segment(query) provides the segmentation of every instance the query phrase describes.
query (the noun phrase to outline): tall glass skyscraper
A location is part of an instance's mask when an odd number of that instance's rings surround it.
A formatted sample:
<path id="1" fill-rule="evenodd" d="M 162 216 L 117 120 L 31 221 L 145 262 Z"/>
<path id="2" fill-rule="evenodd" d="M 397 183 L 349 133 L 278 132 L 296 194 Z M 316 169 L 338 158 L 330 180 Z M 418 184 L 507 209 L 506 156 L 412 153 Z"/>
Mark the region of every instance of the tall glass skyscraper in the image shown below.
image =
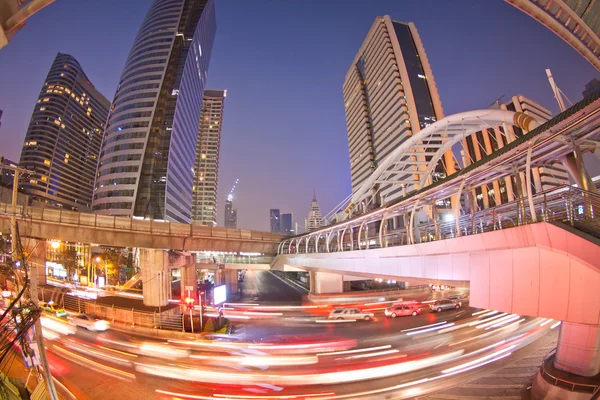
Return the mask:
<path id="1" fill-rule="evenodd" d="M 217 194 L 220 145 L 223 121 L 224 102 L 226 95 L 226 90 L 205 90 L 203 99 L 196 151 L 196 159 L 194 173 L 193 200 L 192 209 L 192 220 L 203 225 L 217 226 Z"/>
<path id="2" fill-rule="evenodd" d="M 196 145 L 202 100 L 216 28 L 214 0 L 154 0 L 142 24 L 128 57 L 113 102 L 104 137 L 96 178 L 93 206 L 93 212 L 111 215 L 125 215 L 190 223 L 191 217 L 193 175 Z"/>
<path id="3" fill-rule="evenodd" d="M 21 166 L 35 172 L 22 186 L 33 199 L 55 206 L 80 211 L 87 211 L 91 210 L 94 179 L 102 138 L 103 129 L 110 107 L 109 101 L 100 93 L 92 85 L 77 60 L 68 54 L 58 53 L 46 78 L 36 103 L 25 138 L 20 160 Z"/>
<path id="4" fill-rule="evenodd" d="M 355 57 L 346 75 L 343 88 L 347 124 L 352 186 L 354 192 L 371 174 L 382 160 L 410 136 L 443 117 L 443 110 L 432 72 L 421 40 L 414 24 L 394 21 L 388 15 L 381 17 L 377 17 Z M 447 172 L 454 171 L 454 159 L 450 149 L 443 159 L 445 167 L 436 168 L 436 178 L 443 178 Z M 390 186 L 381 188 L 381 195 L 387 203 L 402 195 L 404 189 Z M 414 161 L 428 161 L 425 155 L 415 154 Z M 414 186 L 419 187 L 418 175 L 414 175 Z M 425 168 L 426 166 L 415 163 L 415 168 Z"/>

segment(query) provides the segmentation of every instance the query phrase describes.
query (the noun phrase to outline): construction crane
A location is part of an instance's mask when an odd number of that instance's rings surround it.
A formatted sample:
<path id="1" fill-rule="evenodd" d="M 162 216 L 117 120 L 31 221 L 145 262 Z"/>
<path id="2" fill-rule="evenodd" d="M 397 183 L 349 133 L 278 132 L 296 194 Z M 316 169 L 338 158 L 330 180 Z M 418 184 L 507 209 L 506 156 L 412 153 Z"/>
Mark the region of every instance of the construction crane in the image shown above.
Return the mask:
<path id="1" fill-rule="evenodd" d="M 239 177 L 235 182 L 227 197 L 227 201 L 232 201 L 233 199 L 233 194 L 237 184 L 238 184 L 239 180 Z"/>

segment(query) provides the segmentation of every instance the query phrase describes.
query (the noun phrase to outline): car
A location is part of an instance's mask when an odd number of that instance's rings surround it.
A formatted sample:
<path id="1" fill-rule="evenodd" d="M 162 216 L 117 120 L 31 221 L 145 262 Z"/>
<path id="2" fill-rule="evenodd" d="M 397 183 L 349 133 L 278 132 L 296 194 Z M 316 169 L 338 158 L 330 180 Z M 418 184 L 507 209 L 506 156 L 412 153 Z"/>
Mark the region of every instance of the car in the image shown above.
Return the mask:
<path id="1" fill-rule="evenodd" d="M 342 320 L 346 319 L 351 320 L 366 320 L 366 321 L 370 320 L 374 317 L 374 313 L 364 312 L 357 308 L 336 308 L 330 312 L 328 319 L 337 320 Z"/>
<path id="2" fill-rule="evenodd" d="M 74 325 L 85 328 L 91 331 L 105 331 L 109 329 L 110 325 L 108 321 L 100 319 L 84 314 L 68 317 L 68 322 Z"/>
<path id="3" fill-rule="evenodd" d="M 429 306 L 433 312 L 440 312 L 444 310 L 457 309 L 458 309 L 462 306 L 461 302 L 456 301 L 452 300 L 438 300 L 433 303 L 429 304 Z"/>
<path id="4" fill-rule="evenodd" d="M 59 307 L 56 305 L 51 301 L 47 303 L 45 302 L 41 302 L 39 303 L 39 307 L 43 310 L 58 317 L 66 317 L 67 314 L 64 308 Z"/>
<path id="5" fill-rule="evenodd" d="M 390 307 L 385 310 L 385 315 L 394 318 L 398 316 L 408 316 L 410 315 L 415 316 L 421 314 L 421 309 L 413 306 L 407 305 L 395 305 Z"/>
<path id="6" fill-rule="evenodd" d="M 458 300 L 459 298 L 460 297 L 455 295 L 451 295 L 447 297 L 447 299 L 452 300 Z"/>

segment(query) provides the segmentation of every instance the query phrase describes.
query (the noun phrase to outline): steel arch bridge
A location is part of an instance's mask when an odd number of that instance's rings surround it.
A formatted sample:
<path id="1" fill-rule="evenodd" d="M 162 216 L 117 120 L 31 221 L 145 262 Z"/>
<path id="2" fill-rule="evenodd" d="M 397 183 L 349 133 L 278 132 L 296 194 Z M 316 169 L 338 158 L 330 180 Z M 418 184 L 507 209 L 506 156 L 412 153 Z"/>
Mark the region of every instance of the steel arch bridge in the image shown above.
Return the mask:
<path id="1" fill-rule="evenodd" d="M 491 110 L 487 109 L 459 113 L 442 119 L 428 126 L 409 138 L 398 147 L 384 159 L 373 173 L 353 194 L 349 204 L 345 210 L 346 216 L 351 217 L 354 210 L 359 204 L 365 211 L 374 200 L 381 188 L 387 188 L 388 193 L 396 188 L 401 188 L 404 196 L 416 191 L 420 188 L 417 182 L 427 185 L 434 182 L 433 172 L 445 153 L 451 150 L 454 145 L 478 131 L 499 126 L 504 126 L 504 132 L 508 132 L 507 125 L 517 125 L 526 132 L 539 126 L 538 121 L 524 113 L 501 110 Z M 454 165 L 446 167 L 448 174 L 455 173 Z"/>
<path id="2" fill-rule="evenodd" d="M 534 200 L 531 182 L 531 168 L 550 165 L 575 153 L 580 160 L 582 151 L 600 151 L 600 96 L 597 94 L 580 102 L 540 126 L 535 120 L 524 114 L 498 110 L 481 110 L 462 113 L 447 117 L 424 129 L 389 155 L 375 172 L 373 176 L 352 195 L 352 203 L 347 207 L 348 219 L 306 234 L 286 238 L 278 245 L 278 254 L 324 253 L 340 251 L 348 251 L 411 244 L 416 244 L 415 233 L 416 228 L 414 221 L 415 212 L 435 204 L 438 199 L 456 196 L 457 200 L 465 192 L 517 174 L 528 178 L 514 206 L 515 226 L 547 218 L 547 211 L 539 212 L 539 201 L 546 198 L 546 193 L 537 194 Z M 401 198 L 377 208 L 352 217 L 350 213 L 357 208 L 356 204 L 369 202 L 369 192 L 379 182 L 396 183 L 395 176 L 409 171 L 405 163 L 398 162 L 415 155 L 413 149 L 428 140 L 438 139 L 436 151 L 428 154 L 432 157 L 421 171 L 409 170 L 426 178 L 446 149 L 478 130 L 498 127 L 504 124 L 516 125 L 530 133 L 518 137 L 490 155 L 447 177 L 412 191 Z M 460 201 L 456 201 L 448 213 L 449 221 L 431 221 L 428 226 L 436 233 L 427 240 L 437 240 L 446 235 L 460 236 L 468 230 L 472 234 L 479 230 L 476 226 L 477 215 L 461 213 Z M 596 190 L 587 186 L 582 177 L 588 175 L 578 166 L 570 165 L 568 171 L 584 192 Z M 389 227 L 389 220 L 396 217 L 404 218 L 403 228 Z M 493 214 L 494 210 L 481 210 L 485 214 Z"/>

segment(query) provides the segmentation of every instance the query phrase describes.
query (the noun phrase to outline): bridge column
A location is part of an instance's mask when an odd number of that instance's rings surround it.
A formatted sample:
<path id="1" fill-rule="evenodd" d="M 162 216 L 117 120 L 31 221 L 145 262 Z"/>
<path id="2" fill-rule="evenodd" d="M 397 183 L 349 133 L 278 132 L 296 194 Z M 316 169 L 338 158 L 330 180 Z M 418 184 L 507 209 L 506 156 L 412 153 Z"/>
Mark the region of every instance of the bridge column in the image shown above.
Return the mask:
<path id="1" fill-rule="evenodd" d="M 587 377 L 591 377 L 600 373 L 600 326 L 574 323 L 562 322 L 560 329 L 555 358 L 554 363 L 555 368 L 575 374 Z"/>
<path id="2" fill-rule="evenodd" d="M 188 296 L 188 291 L 185 287 L 193 287 L 189 292 L 189 296 L 195 300 L 195 304 L 198 305 L 199 304 L 198 293 L 198 287 L 196 273 L 196 263 L 192 264 L 189 264 L 179 268 L 180 272 L 181 298 L 184 299 Z"/>
<path id="3" fill-rule="evenodd" d="M 323 272 L 311 271 L 309 272 L 310 280 L 310 293 L 313 294 L 338 293 L 342 293 L 344 290 L 344 286 L 343 275 L 339 274 Z"/>
<path id="4" fill-rule="evenodd" d="M 156 307 L 161 306 L 166 306 L 168 303 L 168 295 L 171 289 L 170 286 L 171 277 L 168 269 L 169 261 L 168 252 L 164 250 L 140 248 L 139 255 L 140 265 L 142 273 L 143 295 L 143 305 Z"/>
<path id="5" fill-rule="evenodd" d="M 220 269 L 215 272 L 215 286 L 226 285 L 227 289 L 227 299 L 237 298 L 238 294 L 238 270 L 234 269 Z"/>

